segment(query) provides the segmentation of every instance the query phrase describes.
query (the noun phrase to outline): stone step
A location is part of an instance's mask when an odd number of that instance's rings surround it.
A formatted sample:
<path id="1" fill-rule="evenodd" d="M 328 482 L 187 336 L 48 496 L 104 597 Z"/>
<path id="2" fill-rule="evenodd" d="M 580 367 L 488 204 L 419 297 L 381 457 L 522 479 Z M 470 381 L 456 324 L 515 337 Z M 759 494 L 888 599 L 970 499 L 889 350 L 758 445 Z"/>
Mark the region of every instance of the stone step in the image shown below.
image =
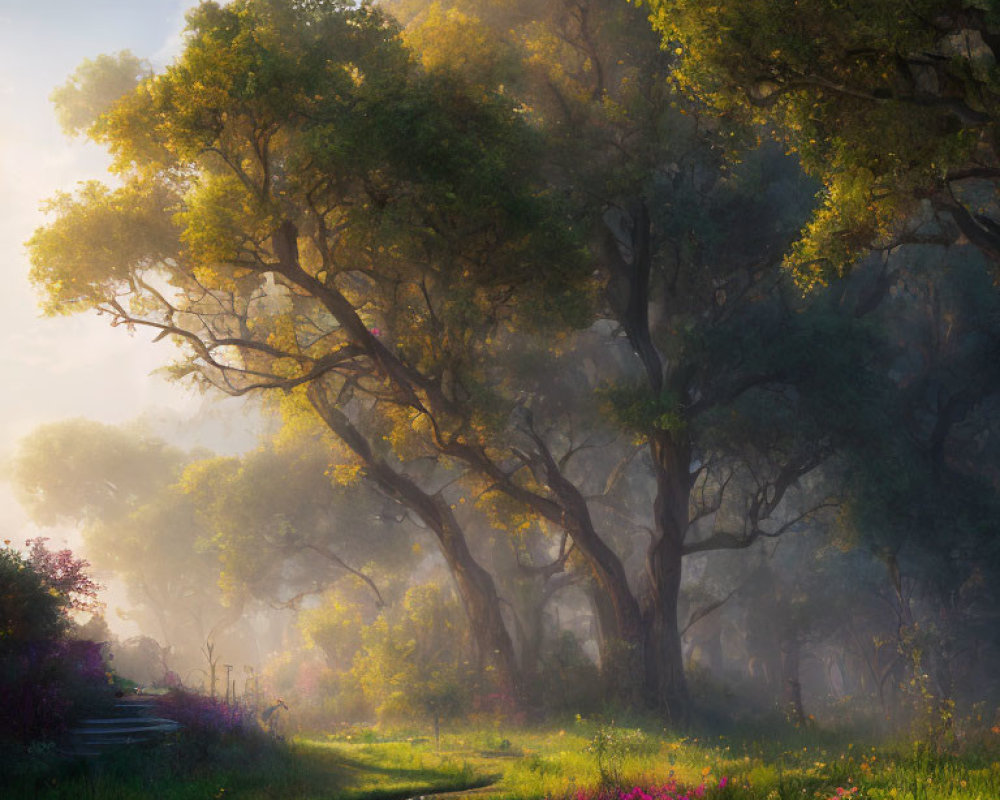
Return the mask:
<path id="1" fill-rule="evenodd" d="M 160 732 L 172 732 L 179 729 L 179 724 L 174 722 L 168 722 L 166 723 L 159 723 L 152 725 L 144 725 L 110 726 L 91 728 L 79 726 L 71 729 L 70 734 L 89 735 L 118 734 L 135 733 Z"/>
<path id="2" fill-rule="evenodd" d="M 67 738 L 60 750 L 67 756 L 90 758 L 98 756 L 112 748 L 139 744 L 153 740 L 165 734 L 178 730 L 181 726 L 176 721 L 154 715 L 156 708 L 155 700 L 130 700 L 116 704 L 111 711 L 118 715 L 84 719 L 68 732 Z"/>

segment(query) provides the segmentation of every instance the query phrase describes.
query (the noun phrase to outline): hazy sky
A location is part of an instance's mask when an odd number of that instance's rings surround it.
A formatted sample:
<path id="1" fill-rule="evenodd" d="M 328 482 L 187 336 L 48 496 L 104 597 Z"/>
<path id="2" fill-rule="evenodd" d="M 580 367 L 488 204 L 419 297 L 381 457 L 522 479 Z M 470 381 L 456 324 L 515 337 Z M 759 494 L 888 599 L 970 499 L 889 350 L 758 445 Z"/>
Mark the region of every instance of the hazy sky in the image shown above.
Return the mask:
<path id="1" fill-rule="evenodd" d="M 23 243 L 43 220 L 39 202 L 60 189 L 72 189 L 77 181 L 103 177 L 106 160 L 99 148 L 66 138 L 57 125 L 48 96 L 86 58 L 127 48 L 161 68 L 179 49 L 185 9 L 195 4 L 192 0 L 0 0 L 0 333 L 0 461 L 8 454 L 18 438 L 42 422 L 81 416 L 115 424 L 145 414 L 161 421 L 198 411 L 206 401 L 148 374 L 172 356 L 169 344 L 152 345 L 141 332 L 131 336 L 93 315 L 55 319 L 41 318 L 27 275 L 28 269 Z M 25 531 L 23 517 L 11 502 L 8 490 L 0 483 L 0 538 L 20 539 Z M 213 409 L 218 423 L 215 433 L 245 441 L 241 431 L 252 426 L 233 403 Z"/>

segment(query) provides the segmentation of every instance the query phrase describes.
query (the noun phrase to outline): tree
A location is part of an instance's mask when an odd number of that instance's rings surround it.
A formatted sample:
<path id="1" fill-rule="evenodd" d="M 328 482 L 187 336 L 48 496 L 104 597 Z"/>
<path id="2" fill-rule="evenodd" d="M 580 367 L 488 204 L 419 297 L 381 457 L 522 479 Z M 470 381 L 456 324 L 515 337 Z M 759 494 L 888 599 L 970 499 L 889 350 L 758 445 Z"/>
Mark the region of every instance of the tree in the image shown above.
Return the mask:
<path id="1" fill-rule="evenodd" d="M 176 478 L 183 463 L 190 457 L 138 427 L 114 427 L 80 418 L 39 426 L 21 441 L 12 462 L 11 479 L 18 500 L 37 524 L 47 526 L 69 521 L 86 523 L 127 513 L 138 502 L 143 502 Z"/>
<path id="2" fill-rule="evenodd" d="M 59 121 L 64 131 L 71 135 L 79 134 L 88 127 L 123 95 L 132 90 L 142 80 L 150 76 L 152 71 L 149 64 L 126 50 L 113 55 L 100 55 L 92 60 L 84 60 L 67 82 L 52 93 L 51 98 L 57 110 Z"/>
<path id="3" fill-rule="evenodd" d="M 68 522 L 79 526 L 90 555 L 101 569 L 113 570 L 124 582 L 136 606 L 136 617 L 156 628 L 163 646 L 196 651 L 213 629 L 233 624 L 239 617 L 238 607 L 225 608 L 218 584 L 217 554 L 199 545 L 211 537 L 198 522 L 192 502 L 175 485 L 186 462 L 204 454 L 183 452 L 137 427 L 116 427 L 85 420 L 70 420 L 40 426 L 20 441 L 10 470 L 15 491 L 32 519 L 42 526 Z M 173 655 L 183 659 L 183 651 Z"/>
<path id="4" fill-rule="evenodd" d="M 173 372 L 237 395 L 263 389 L 304 390 L 298 398 L 311 404 L 380 489 L 405 505 L 435 533 L 472 620 L 483 658 L 494 661 L 513 686 L 517 668 L 492 579 L 474 558 L 441 489 L 426 489 L 397 465 L 415 428 L 459 438 L 485 423 L 484 356 L 496 328 L 530 318 L 579 319 L 586 307 L 585 278 L 576 246 L 555 202 L 534 179 L 539 158 L 534 135 L 507 99 L 464 84 L 453 76 L 427 75 L 411 64 L 393 25 L 374 8 L 338 2 L 301 5 L 249 0 L 224 7 L 207 2 L 191 13 L 186 50 L 166 72 L 145 80 L 95 121 L 88 134 L 110 148 L 123 184 L 114 190 L 91 183 L 74 196 L 60 195 L 49 205 L 55 219 L 30 241 L 34 281 L 47 292 L 49 313 L 93 309 L 128 328 L 147 327 L 180 343 L 188 358 Z"/>
<path id="5" fill-rule="evenodd" d="M 50 592 L 41 575 L 36 571 L 12 548 L 5 546 L 1 552 L 5 587 L 11 590 L 3 594 L 3 642 L 6 647 L 30 642 L 34 638 L 42 639 L 53 638 L 63 632 L 67 621 L 62 611 L 66 601 L 59 593 Z"/>
<path id="6" fill-rule="evenodd" d="M 532 483 L 473 449 L 452 446 L 449 452 L 491 476 L 497 486 L 569 532 L 607 600 L 605 644 L 620 640 L 632 656 L 646 659 L 646 695 L 682 719 L 686 700 L 676 621 L 676 600 L 683 556 L 720 548 L 739 549 L 798 526 L 827 504 L 824 491 L 811 498 L 802 479 L 838 451 L 892 430 L 890 368 L 881 359 L 871 316 L 895 289 L 900 266 L 916 256 L 903 243 L 953 241 L 947 219 L 908 218 L 915 206 L 905 194 L 937 166 L 990 158 L 993 125 L 982 119 L 952 137 L 945 119 L 938 139 L 926 137 L 928 120 L 963 114 L 960 102 L 901 97 L 904 107 L 885 111 L 893 135 L 870 137 L 870 118 L 830 115 L 827 139 L 801 142 L 800 162 L 824 181 L 842 162 L 853 166 L 879 148 L 891 152 L 867 165 L 902 186 L 892 195 L 872 195 L 857 174 L 831 196 L 844 206 L 836 214 L 859 214 L 843 236 L 829 237 L 831 212 L 820 210 L 813 244 L 828 266 L 852 258 L 873 241 L 857 222 L 875 213 L 886 232 L 884 258 L 861 278 L 803 299 L 779 268 L 782 254 L 804 225 L 813 187 L 799 176 L 799 162 L 767 146 L 732 165 L 733 140 L 699 98 L 689 102 L 668 90 L 687 51 L 656 48 L 622 6 L 606 3 L 507 4 L 502 12 L 486 3 L 403 4 L 409 37 L 430 69 L 467 69 L 483 81 L 502 81 L 549 138 L 551 181 L 567 193 L 584 229 L 593 231 L 588 254 L 608 288 L 600 313 L 618 321 L 638 359 L 608 396 L 619 422 L 647 442 L 656 483 L 648 596 L 633 598 L 622 559 L 603 532 L 581 487 L 592 478 L 579 466 L 580 416 L 572 429 L 554 420 L 565 409 L 546 391 L 532 392 L 531 413 L 520 416 L 523 437 L 512 451 L 531 473 Z M 723 9 L 686 3 L 692 16 L 755 9 L 738 20 L 747 37 L 719 38 L 705 47 L 755 45 L 759 33 L 785 35 L 786 27 L 769 4 L 739 4 Z M 875 21 L 873 40 L 897 42 L 913 32 L 888 30 L 883 6 L 859 8 L 850 24 L 832 18 L 843 10 L 804 6 L 792 15 L 850 36 Z M 971 407 L 964 391 L 944 403 L 941 431 L 952 428 L 955 413 Z M 983 70 L 966 81 L 968 102 L 989 105 L 989 94 L 973 84 L 993 80 Z M 988 168 L 948 174 L 952 182 L 990 178 Z M 962 228 L 963 210 L 937 195 L 957 227 Z M 935 68 L 962 72 L 969 65 L 959 62 Z M 631 674 L 628 660 L 613 662 L 620 673 Z M 461 48 L 461 41 L 488 42 L 488 47 Z M 972 201 L 975 187 L 967 185 L 959 200 Z M 754 63 L 738 53 L 730 65 Z M 904 125 L 897 125 L 898 112 L 910 110 Z M 987 240 L 962 231 L 982 247 Z M 972 10 L 969 24 L 985 19 Z M 810 69 L 824 60 L 804 58 Z M 912 230 L 895 229 L 907 218 Z M 803 147 L 817 147 L 814 161 Z"/>
<path id="7" fill-rule="evenodd" d="M 298 606 L 306 597 L 323 592 L 342 576 L 356 581 L 376 609 L 386 604 L 384 579 L 411 566 L 413 528 L 394 516 L 395 507 L 362 482 L 357 469 L 331 463 L 337 443 L 285 432 L 277 440 L 239 457 L 204 459 L 189 464 L 178 482 L 187 501 L 193 504 L 210 548 L 219 559 L 221 585 L 232 597 L 249 596 L 277 605 Z"/>
<path id="8" fill-rule="evenodd" d="M 1000 241 L 995 196 L 1000 167 L 997 144 L 1000 91 L 996 67 L 1000 44 L 1000 17 L 990 3 L 956 0 L 827 3 L 820 0 L 789 0 L 777 3 L 754 0 L 711 4 L 684 0 L 649 0 L 650 15 L 667 48 L 676 54 L 678 84 L 721 117 L 722 124 L 748 124 L 769 129 L 824 186 L 821 205 L 786 260 L 807 286 L 842 273 L 871 247 L 935 237 L 951 242 L 962 235 L 994 262 L 1000 260 Z M 928 212 L 934 212 L 944 230 L 927 229 Z"/>
<path id="9" fill-rule="evenodd" d="M 991 577 L 997 568 L 995 526 L 998 503 L 995 418 L 999 383 L 995 367 L 1000 319 L 991 269 L 981 260 L 930 249 L 912 253 L 897 275 L 892 292 L 876 314 L 883 327 L 878 356 L 894 381 L 881 407 L 869 409 L 883 420 L 844 451 L 849 467 L 847 515 L 858 544 L 870 552 L 882 566 L 884 600 L 895 616 L 894 641 L 907 662 L 929 681 L 927 695 L 944 704 L 961 696 L 967 670 L 984 669 L 996 656 L 992 617 Z M 924 652 L 916 667 L 912 661 L 916 648 Z M 968 650 L 970 640 L 979 644 Z"/>
<path id="10" fill-rule="evenodd" d="M 97 595 L 102 587 L 92 580 L 87 573 L 89 562 L 75 557 L 68 548 L 54 553 L 45 547 L 46 538 L 39 537 L 25 541 L 28 548 L 27 562 L 32 570 L 40 577 L 44 586 L 48 592 L 59 600 L 64 616 L 77 611 L 96 613 L 101 606 Z"/>

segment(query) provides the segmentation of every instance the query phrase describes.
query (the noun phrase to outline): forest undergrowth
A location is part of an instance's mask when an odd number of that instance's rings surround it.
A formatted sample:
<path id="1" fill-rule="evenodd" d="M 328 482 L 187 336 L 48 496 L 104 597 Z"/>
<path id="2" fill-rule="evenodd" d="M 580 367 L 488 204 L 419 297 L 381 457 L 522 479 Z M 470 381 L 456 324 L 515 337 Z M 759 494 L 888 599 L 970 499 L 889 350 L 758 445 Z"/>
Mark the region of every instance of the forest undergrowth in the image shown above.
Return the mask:
<path id="1" fill-rule="evenodd" d="M 815 730 L 736 733 L 725 736 L 677 736 L 651 725 L 631 728 L 577 718 L 564 726 L 464 728 L 443 732 L 438 742 L 421 730 L 358 728 L 275 741 L 266 737 L 223 738 L 209 747 L 185 745 L 183 738 L 151 748 L 134 748 L 90 762 L 57 762 L 44 753 L 35 753 L 36 763 L 5 789 L 4 797 L 46 800 L 163 798 L 169 800 L 240 798 L 286 800 L 374 800 L 473 790 L 480 800 L 783 800 L 802 798 L 813 800 L 992 800 L 1000 796 L 1000 732 L 994 728 L 944 751 L 902 740 L 877 744 L 842 733 L 832 734 Z"/>

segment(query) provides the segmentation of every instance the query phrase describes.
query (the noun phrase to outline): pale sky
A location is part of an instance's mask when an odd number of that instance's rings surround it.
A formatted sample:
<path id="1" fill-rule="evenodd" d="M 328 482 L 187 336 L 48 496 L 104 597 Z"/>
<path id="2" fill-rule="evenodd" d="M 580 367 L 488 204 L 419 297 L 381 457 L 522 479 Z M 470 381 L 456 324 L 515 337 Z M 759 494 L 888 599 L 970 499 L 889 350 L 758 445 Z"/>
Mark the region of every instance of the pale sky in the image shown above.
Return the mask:
<path id="1" fill-rule="evenodd" d="M 59 129 L 48 97 L 85 58 L 126 49 L 162 68 L 179 49 L 186 10 L 194 0 L 0 0 L 0 319 L 0 462 L 9 454 L 19 438 L 41 423 L 71 417 L 85 417 L 114 425 L 142 415 L 167 422 L 198 412 L 209 401 L 149 374 L 173 356 L 166 341 L 154 346 L 146 335 L 110 328 L 104 319 L 91 315 L 60 319 L 42 318 L 27 277 L 28 265 L 23 244 L 43 220 L 38 204 L 57 190 L 71 190 L 78 181 L 105 177 L 106 157 L 97 147 L 66 138 Z M 234 400 L 207 409 L 216 421 L 206 446 L 232 449 L 245 445 L 255 426 Z M 0 482 L 0 538 L 18 540 L 33 534 L 6 487 Z"/>

